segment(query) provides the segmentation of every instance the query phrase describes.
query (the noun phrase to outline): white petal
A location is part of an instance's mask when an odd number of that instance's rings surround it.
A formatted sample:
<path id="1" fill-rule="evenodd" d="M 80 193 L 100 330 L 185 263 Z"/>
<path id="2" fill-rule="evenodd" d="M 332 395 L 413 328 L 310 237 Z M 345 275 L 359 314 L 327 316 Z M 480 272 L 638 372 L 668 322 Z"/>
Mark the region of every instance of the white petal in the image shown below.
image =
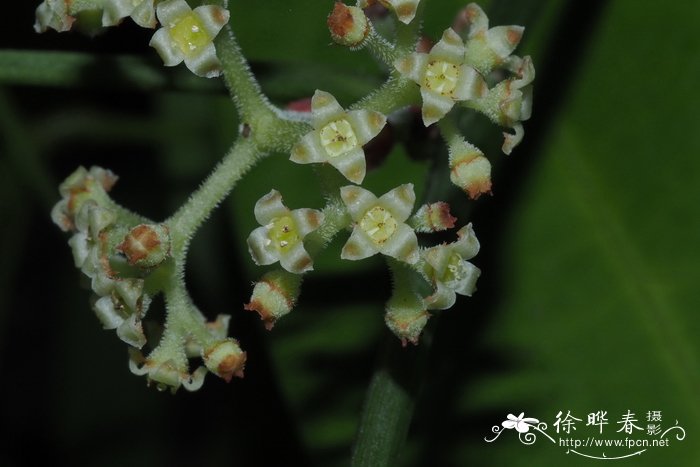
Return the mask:
<path id="1" fill-rule="evenodd" d="M 376 245 L 359 227 L 355 227 L 350 237 L 343 247 L 341 254 L 341 259 L 354 260 L 360 260 L 374 255 L 379 252 Z"/>
<path id="2" fill-rule="evenodd" d="M 471 296 L 476 290 L 476 283 L 481 273 L 480 269 L 475 266 L 471 263 L 463 260 L 461 263 L 460 281 L 454 285 L 454 289 L 457 294 L 467 296 Z"/>
<path id="3" fill-rule="evenodd" d="M 320 129 L 327 123 L 333 120 L 343 117 L 345 113 L 344 109 L 340 105 L 334 97 L 329 93 L 317 89 L 312 98 L 311 106 L 312 110 L 312 123 L 315 128 Z"/>
<path id="4" fill-rule="evenodd" d="M 68 241 L 72 251 L 75 267 L 82 268 L 89 254 L 89 246 L 87 238 L 87 234 L 82 232 L 78 232 L 71 237 Z"/>
<path id="5" fill-rule="evenodd" d="M 155 28 L 156 24 L 157 24 L 155 10 L 153 0 L 143 0 L 132 12 L 130 16 L 131 16 L 135 23 L 142 27 L 147 28 Z"/>
<path id="6" fill-rule="evenodd" d="M 423 100 L 422 113 L 423 122 L 426 127 L 440 120 L 451 110 L 454 105 L 454 101 L 452 98 L 433 92 L 421 86 L 421 95 Z"/>
<path id="7" fill-rule="evenodd" d="M 155 48 L 159 55 L 162 59 L 165 66 L 173 66 L 177 65 L 183 61 L 184 56 L 178 46 L 171 40 L 169 32 L 165 27 L 162 27 L 156 31 L 152 37 L 149 43 L 151 47 Z"/>
<path id="8" fill-rule="evenodd" d="M 146 342 L 146 338 L 143 333 L 141 323 L 134 313 L 117 328 L 117 335 L 122 341 L 137 348 L 141 348 Z"/>
<path id="9" fill-rule="evenodd" d="M 192 10 L 185 0 L 166 0 L 168 1 L 159 2 L 157 6 L 157 17 L 161 24 L 166 28 L 172 27 L 172 23 L 177 22 L 179 18 L 192 12 Z"/>
<path id="10" fill-rule="evenodd" d="M 256 203 L 254 209 L 254 213 L 256 220 L 259 224 L 264 226 L 271 222 L 274 219 L 282 216 L 289 215 L 289 210 L 283 203 L 281 194 L 273 188 L 269 193 L 260 198 Z"/>
<path id="11" fill-rule="evenodd" d="M 193 10 L 199 17 L 205 29 L 213 39 L 217 35 L 226 24 L 229 21 L 230 15 L 229 11 L 217 5 L 204 5 L 197 7 Z"/>
<path id="12" fill-rule="evenodd" d="M 468 260 L 474 257 L 479 252 L 480 244 L 475 234 L 471 222 L 457 231 L 458 239 L 453 246 L 455 250 L 463 259 Z"/>
<path id="13" fill-rule="evenodd" d="M 363 146 L 377 135 L 386 124 L 386 117 L 382 114 L 378 112 L 366 110 L 365 109 L 348 112 L 346 118 L 351 125 L 357 139 L 359 145 Z"/>
<path id="14" fill-rule="evenodd" d="M 321 144 L 318 130 L 315 130 L 308 133 L 302 137 L 301 141 L 294 146 L 291 152 L 290 160 L 296 163 L 303 164 L 325 162 L 329 157 L 327 152 Z"/>
<path id="15" fill-rule="evenodd" d="M 379 203 L 391 212 L 397 222 L 404 222 L 410 215 L 413 210 L 416 197 L 415 196 L 414 187 L 412 183 L 408 183 L 399 186 L 389 191 L 379 198 Z"/>
<path id="16" fill-rule="evenodd" d="M 341 198 L 346 206 L 351 217 L 354 221 L 359 221 L 366 211 L 378 203 L 377 196 L 367 190 L 357 186 L 345 186 L 340 189 Z"/>
<path id="17" fill-rule="evenodd" d="M 423 251 L 423 257 L 428 264 L 433 268 L 437 276 L 442 276 L 453 253 L 450 245 L 439 245 L 427 249 Z"/>
<path id="18" fill-rule="evenodd" d="M 358 147 L 340 156 L 329 158 L 328 162 L 350 181 L 358 184 L 362 183 L 366 174 L 366 161 L 364 152 L 361 147 Z"/>
<path id="19" fill-rule="evenodd" d="M 523 35 L 524 27 L 520 26 L 498 26 L 490 29 L 486 32 L 486 41 L 489 47 L 498 57 L 502 59 L 510 55 L 518 45 Z"/>
<path id="20" fill-rule="evenodd" d="M 514 134 L 512 134 L 505 132 L 503 134 L 504 138 L 504 142 L 502 146 L 502 150 L 504 154 L 509 155 L 512 151 L 522 140 L 524 136 L 524 129 L 522 125 L 518 123 L 513 126 Z"/>
<path id="21" fill-rule="evenodd" d="M 478 4 L 474 3 L 470 3 L 466 8 L 466 16 L 469 21 L 469 37 L 472 37 L 477 34 L 488 29 L 489 21 L 487 16 L 483 10 Z"/>
<path id="22" fill-rule="evenodd" d="M 295 274 L 301 274 L 308 271 L 313 270 L 313 261 L 304 247 L 302 242 L 297 242 L 291 249 L 284 254 L 280 255 L 280 265 L 286 270 Z"/>
<path id="23" fill-rule="evenodd" d="M 425 299 L 427 308 L 431 310 L 443 310 L 451 308 L 456 301 L 456 296 L 455 291 L 447 287 L 442 282 L 437 282 L 435 292 L 430 296 Z"/>
<path id="24" fill-rule="evenodd" d="M 449 28 L 443 32 L 443 36 L 431 50 L 429 54 L 430 61 L 437 60 L 446 61 L 458 65 L 464 62 L 465 47 L 461 38 L 455 31 Z"/>
<path id="25" fill-rule="evenodd" d="M 382 254 L 396 258 L 409 264 L 415 264 L 419 259 L 419 254 L 417 238 L 415 232 L 407 225 L 403 223 L 397 225 L 397 229 L 383 244 L 379 246 L 379 250 Z"/>
<path id="26" fill-rule="evenodd" d="M 317 210 L 306 208 L 299 209 L 293 210 L 289 213 L 296 225 L 296 227 L 299 237 L 303 239 L 306 235 L 315 230 L 320 226 L 324 219 L 324 214 Z"/>
<path id="27" fill-rule="evenodd" d="M 188 69 L 189 69 L 197 76 L 208 78 L 212 78 L 220 76 L 222 72 L 221 64 L 216 54 L 216 50 L 214 44 L 211 42 L 200 48 L 199 53 L 193 56 L 185 56 L 184 61 Z"/>
<path id="28" fill-rule="evenodd" d="M 119 21 L 127 16 L 129 16 L 134 9 L 134 6 L 131 0 L 106 0 L 103 5 L 102 26 L 111 26 L 116 25 Z"/>
<path id="29" fill-rule="evenodd" d="M 104 329 L 116 329 L 124 322 L 124 318 L 117 312 L 111 297 L 107 296 L 97 300 L 93 306 L 93 308 L 99 320 L 102 324 Z"/>
<path id="30" fill-rule="evenodd" d="M 465 64 L 460 67 L 460 74 L 454 90 L 453 95 L 455 100 L 472 100 L 486 96 L 488 91 L 488 87 L 481 74 L 472 67 Z"/>
<path id="31" fill-rule="evenodd" d="M 275 263 L 279 260 L 279 254 L 274 247 L 269 237 L 267 228 L 263 226 L 253 230 L 249 236 L 247 242 L 250 254 L 254 262 L 258 265 L 267 265 Z"/>
<path id="32" fill-rule="evenodd" d="M 422 83 L 425 72 L 429 59 L 428 55 L 424 53 L 413 53 L 394 62 L 394 67 L 405 77 L 419 84 Z"/>

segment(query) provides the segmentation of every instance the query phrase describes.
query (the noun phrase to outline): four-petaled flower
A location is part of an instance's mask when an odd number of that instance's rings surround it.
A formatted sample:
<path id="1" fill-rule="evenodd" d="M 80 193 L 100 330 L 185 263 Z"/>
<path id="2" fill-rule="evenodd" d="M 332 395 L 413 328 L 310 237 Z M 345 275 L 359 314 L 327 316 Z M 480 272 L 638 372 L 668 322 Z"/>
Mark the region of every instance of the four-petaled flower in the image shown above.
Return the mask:
<path id="1" fill-rule="evenodd" d="M 529 428 L 539 423 L 539 420 L 534 418 L 524 418 L 524 411 L 517 416 L 517 417 L 512 414 L 507 414 L 507 420 L 502 422 L 502 426 L 507 429 L 511 429 L 515 428 L 519 433 L 527 433 L 529 430 Z"/>
<path id="2" fill-rule="evenodd" d="M 410 264 L 417 263 L 419 255 L 416 233 L 405 223 L 411 213 L 415 200 L 413 185 L 409 183 L 397 187 L 378 198 L 370 192 L 358 186 L 346 186 L 341 188 L 341 197 L 354 223 L 352 234 L 342 249 L 341 259 L 358 260 L 366 258 L 378 253 L 393 257 Z"/>
<path id="3" fill-rule="evenodd" d="M 149 28 L 154 28 L 156 25 L 156 17 L 154 5 L 154 0 L 105 0 L 103 7 L 103 11 L 102 22 L 103 26 L 112 26 L 117 24 L 124 18 L 130 16 L 136 24 L 142 27 Z"/>
<path id="4" fill-rule="evenodd" d="M 421 252 L 425 262 L 425 274 L 433 284 L 435 292 L 425 300 L 429 309 L 447 309 L 453 306 L 456 300 L 456 294 L 471 296 L 475 289 L 476 281 L 480 274 L 480 270 L 467 260 L 471 259 L 478 253 L 480 246 L 470 223 L 457 232 L 458 241 L 448 244 L 444 244 L 429 248 Z"/>
<path id="5" fill-rule="evenodd" d="M 210 78 L 219 76 L 221 72 L 221 65 L 217 57 L 213 40 L 220 31 L 229 20 L 229 12 L 220 6 L 212 5 L 203 5 L 192 10 L 185 0 L 168 0 L 157 4 L 157 16 L 162 26 L 152 37 L 150 45 L 155 48 L 163 60 L 166 66 L 175 66 L 184 61 L 188 69 L 199 76 Z"/>
<path id="6" fill-rule="evenodd" d="M 379 133 L 386 123 L 386 117 L 379 112 L 364 110 L 345 111 L 331 94 L 323 91 L 317 90 L 312 98 L 311 105 L 313 131 L 307 133 L 297 145 L 292 149 L 290 160 L 302 164 L 327 162 L 334 167 L 351 182 L 359 184 L 363 181 L 366 173 L 366 164 L 365 155 L 362 147 Z"/>
<path id="7" fill-rule="evenodd" d="M 281 194 L 273 189 L 256 203 L 254 210 L 255 218 L 261 226 L 254 230 L 247 239 L 250 254 L 257 265 L 268 265 L 279 261 L 281 266 L 286 270 L 296 274 L 300 274 L 313 269 L 313 261 L 304 247 L 303 240 L 306 235 L 318 228 L 323 221 L 324 215 L 319 211 L 307 208 L 292 210 L 288 209 L 283 203 Z"/>
<path id="8" fill-rule="evenodd" d="M 453 29 L 449 28 L 444 31 L 442 38 L 431 50 L 428 54 L 415 52 L 396 61 L 394 65 L 400 73 L 419 84 L 423 102 L 422 113 L 424 124 L 428 126 L 436 122 L 449 112 L 457 101 L 462 101 L 474 99 L 484 96 L 488 89 L 483 77 L 471 66 L 465 63 L 465 46 L 459 35 Z"/>

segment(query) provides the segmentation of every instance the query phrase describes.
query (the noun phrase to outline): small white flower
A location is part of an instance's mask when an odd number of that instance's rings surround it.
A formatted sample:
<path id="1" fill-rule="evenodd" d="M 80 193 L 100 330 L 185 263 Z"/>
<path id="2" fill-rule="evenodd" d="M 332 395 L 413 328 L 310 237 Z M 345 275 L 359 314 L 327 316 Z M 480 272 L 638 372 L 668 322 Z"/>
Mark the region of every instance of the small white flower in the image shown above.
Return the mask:
<path id="1" fill-rule="evenodd" d="M 320 163 L 326 162 L 330 164 L 349 180 L 358 184 L 363 181 L 366 173 L 366 163 L 364 151 L 362 147 L 379 133 L 386 123 L 386 117 L 380 113 L 367 110 L 357 110 L 346 112 L 332 95 L 326 92 L 317 90 L 312 98 L 311 105 L 313 131 L 307 133 L 297 145 L 292 149 L 290 160 L 299 164 Z"/>
<path id="2" fill-rule="evenodd" d="M 257 265 L 268 265 L 279 261 L 281 266 L 288 271 L 296 274 L 300 274 L 313 269 L 313 261 L 304 247 L 303 240 L 306 235 L 318 228 L 323 221 L 323 214 L 319 211 L 307 208 L 292 210 L 288 209 L 282 202 L 281 194 L 273 189 L 256 203 L 254 210 L 256 219 L 262 226 L 254 230 L 248 238 L 249 252 Z"/>
<path id="3" fill-rule="evenodd" d="M 393 257 L 410 264 L 416 263 L 419 258 L 417 239 L 415 232 L 405 223 L 414 207 L 415 196 L 412 184 L 404 184 L 388 192 L 379 198 L 370 192 L 357 186 L 346 186 L 341 188 L 341 197 L 354 223 L 352 234 L 342 249 L 341 258 L 351 260 L 360 260 L 378 253 Z"/>
<path id="4" fill-rule="evenodd" d="M 210 78 L 221 75 L 221 65 L 217 57 L 213 40 L 229 20 L 229 11 L 223 8 L 213 5 L 203 5 L 192 10 L 184 0 L 168 0 L 157 4 L 157 15 L 162 27 L 156 31 L 149 44 L 155 48 L 163 60 L 166 66 L 174 66 L 184 61 L 187 68 L 199 76 Z"/>
<path id="5" fill-rule="evenodd" d="M 447 309 L 453 306 L 456 300 L 456 294 L 471 296 L 475 289 L 476 281 L 480 274 L 480 270 L 467 260 L 471 259 L 478 253 L 480 246 L 470 223 L 457 232 L 458 238 L 456 242 L 436 246 L 423 251 L 422 255 L 426 263 L 424 272 L 433 284 L 435 292 L 425 299 L 429 309 Z"/>
<path id="6" fill-rule="evenodd" d="M 429 126 L 443 118 L 452 108 L 457 101 L 463 101 L 482 97 L 487 92 L 487 86 L 481 75 L 471 66 L 465 62 L 465 49 L 463 41 L 456 32 L 449 28 L 444 31 L 442 38 L 431 50 L 428 54 L 416 52 L 398 60 L 394 64 L 395 68 L 403 75 L 419 84 L 423 101 L 422 114 L 425 126 Z"/>

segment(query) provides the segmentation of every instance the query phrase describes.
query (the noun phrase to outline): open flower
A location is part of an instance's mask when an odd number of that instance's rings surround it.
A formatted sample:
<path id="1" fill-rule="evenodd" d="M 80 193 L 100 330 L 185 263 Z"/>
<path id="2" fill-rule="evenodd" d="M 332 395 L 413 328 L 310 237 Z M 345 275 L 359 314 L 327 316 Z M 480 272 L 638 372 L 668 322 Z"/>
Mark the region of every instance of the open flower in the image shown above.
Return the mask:
<path id="1" fill-rule="evenodd" d="M 176 66 L 184 60 L 186 67 L 199 76 L 210 78 L 219 76 L 221 72 L 221 65 L 217 57 L 213 40 L 220 31 L 229 20 L 229 12 L 224 8 L 214 5 L 203 5 L 192 10 L 184 0 L 168 0 L 158 3 L 156 10 L 158 19 L 162 26 L 152 37 L 150 45 L 155 48 L 163 60 L 166 66 Z"/>
<path id="2" fill-rule="evenodd" d="M 433 284 L 435 292 L 425 299 L 429 309 L 447 309 L 453 306 L 456 300 L 456 294 L 470 296 L 475 290 L 476 281 L 480 274 L 480 270 L 468 261 L 478 253 L 480 246 L 470 223 L 457 232 L 458 238 L 456 242 L 436 246 L 423 251 L 422 256 L 425 261 L 425 273 Z"/>
<path id="3" fill-rule="evenodd" d="M 520 42 L 524 29 L 521 25 L 501 26 L 489 28 L 489 21 L 487 16 L 477 4 L 471 3 L 465 9 L 464 16 L 466 20 L 468 29 L 468 35 L 465 45 L 465 62 L 472 66 L 485 76 L 498 66 L 509 65 L 509 57 Z"/>
<path id="4" fill-rule="evenodd" d="M 415 232 L 405 222 L 411 213 L 415 200 L 413 185 L 409 183 L 400 186 L 388 192 L 379 198 L 365 189 L 355 186 L 346 186 L 341 188 L 341 197 L 354 223 L 352 234 L 342 249 L 341 258 L 351 260 L 358 260 L 366 258 L 378 253 L 393 257 L 410 264 L 416 263 L 419 258 L 417 239 Z"/>
<path id="5" fill-rule="evenodd" d="M 420 85 L 421 94 L 423 101 L 422 113 L 424 125 L 428 126 L 436 122 L 449 112 L 457 101 L 463 101 L 482 97 L 487 92 L 487 86 L 481 75 L 471 66 L 465 62 L 465 48 L 461 38 L 456 32 L 449 28 L 444 31 L 442 38 L 431 50 L 428 54 L 415 52 L 396 61 L 394 65 L 400 73 Z"/>
<path id="6" fill-rule="evenodd" d="M 112 26 L 118 24 L 124 17 L 131 17 L 135 23 L 142 27 L 149 28 L 154 28 L 156 25 L 156 17 L 154 5 L 154 0 L 104 0 L 102 22 L 103 26 Z"/>
<path id="7" fill-rule="evenodd" d="M 283 203 L 281 194 L 273 189 L 256 203 L 254 210 L 255 218 L 262 226 L 254 230 L 247 239 L 250 254 L 257 265 L 268 265 L 279 261 L 282 267 L 288 271 L 296 274 L 300 274 L 313 269 L 313 261 L 304 247 L 303 240 L 306 235 L 318 228 L 323 221 L 323 215 L 320 211 L 306 208 L 293 210 L 288 209 Z"/>
<path id="8" fill-rule="evenodd" d="M 357 110 L 346 112 L 332 95 L 326 92 L 317 90 L 312 98 L 311 105 L 313 131 L 307 133 L 297 145 L 292 148 L 290 160 L 302 164 L 327 162 L 334 167 L 351 182 L 359 184 L 363 181 L 366 173 L 366 163 L 364 151 L 362 147 L 379 133 L 386 123 L 386 117 L 378 112 L 366 110 Z"/>
<path id="9" fill-rule="evenodd" d="M 200 366 L 194 372 L 190 373 L 187 359 L 184 350 L 160 345 L 146 359 L 138 350 L 130 349 L 129 369 L 134 374 L 138 376 L 146 375 L 149 385 L 154 382 L 159 392 L 169 388 L 173 394 L 182 386 L 189 391 L 195 391 L 202 387 L 207 371 L 205 367 Z"/>

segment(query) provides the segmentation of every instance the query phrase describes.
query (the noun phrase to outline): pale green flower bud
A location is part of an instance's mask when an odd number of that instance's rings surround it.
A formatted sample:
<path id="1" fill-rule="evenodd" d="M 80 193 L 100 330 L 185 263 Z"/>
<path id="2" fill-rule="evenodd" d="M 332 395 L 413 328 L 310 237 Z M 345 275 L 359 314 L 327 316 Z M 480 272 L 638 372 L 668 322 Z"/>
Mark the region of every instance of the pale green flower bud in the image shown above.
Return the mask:
<path id="1" fill-rule="evenodd" d="M 341 2 L 337 1 L 332 12 L 329 16 L 327 22 L 332 40 L 338 44 L 350 47 L 357 47 L 361 46 L 370 31 L 370 25 L 368 20 L 364 13 L 360 8 L 346 5 Z"/>
<path id="2" fill-rule="evenodd" d="M 289 313 L 293 308 L 299 295 L 301 280 L 301 276 L 282 270 L 268 272 L 256 283 L 249 303 L 244 306 L 245 310 L 256 311 L 264 322 L 267 329 L 272 329 L 277 320 Z"/>
<path id="3" fill-rule="evenodd" d="M 241 350 L 236 339 L 229 338 L 216 342 L 202 351 L 202 357 L 206 366 L 210 371 L 228 382 L 235 376 L 242 378 L 246 359 L 246 353 Z"/>
<path id="4" fill-rule="evenodd" d="M 155 225 L 141 224 L 131 229 L 121 244 L 117 245 L 116 249 L 125 255 L 129 264 L 142 268 L 152 268 L 159 265 L 170 256 L 170 240 L 169 229 L 166 225 L 160 224 Z"/>
<path id="5" fill-rule="evenodd" d="M 425 233 L 443 231 L 454 227 L 454 224 L 457 219 L 450 214 L 450 207 L 448 203 L 444 202 L 435 202 L 437 203 L 426 204 L 420 207 L 411 218 L 409 224 L 414 228 L 416 232 L 420 232 Z"/>

